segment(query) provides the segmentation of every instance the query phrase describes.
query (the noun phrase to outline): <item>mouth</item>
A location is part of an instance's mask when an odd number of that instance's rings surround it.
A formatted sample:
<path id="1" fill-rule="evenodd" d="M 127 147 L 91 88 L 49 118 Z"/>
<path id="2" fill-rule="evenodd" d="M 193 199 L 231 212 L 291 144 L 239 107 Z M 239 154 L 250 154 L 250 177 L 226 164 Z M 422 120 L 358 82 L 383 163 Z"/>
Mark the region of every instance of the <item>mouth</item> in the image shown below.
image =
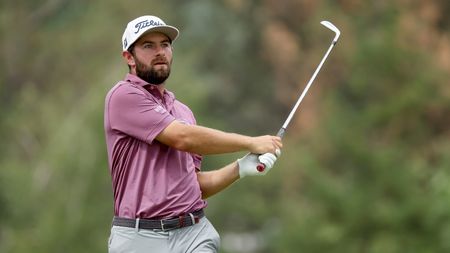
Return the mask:
<path id="1" fill-rule="evenodd" d="M 153 63 L 154 66 L 163 65 L 168 65 L 168 63 L 166 61 L 162 60 L 158 60 Z"/>

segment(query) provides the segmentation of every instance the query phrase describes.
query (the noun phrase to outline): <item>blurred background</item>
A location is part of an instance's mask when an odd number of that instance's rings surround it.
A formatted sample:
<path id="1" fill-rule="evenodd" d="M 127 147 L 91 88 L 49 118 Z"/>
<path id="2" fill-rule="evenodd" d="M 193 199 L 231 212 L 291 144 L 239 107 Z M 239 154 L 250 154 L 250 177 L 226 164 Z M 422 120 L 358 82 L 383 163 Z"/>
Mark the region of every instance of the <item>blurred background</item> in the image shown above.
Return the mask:
<path id="1" fill-rule="evenodd" d="M 277 132 L 329 46 L 335 34 L 318 23 L 327 19 L 341 29 L 342 35 L 319 74 L 285 135 L 283 154 L 273 170 L 265 177 L 247 178 L 208 200 L 207 215 L 222 236 L 221 253 L 324 252 L 368 253 L 419 252 L 450 252 L 450 16 L 450 2 L 445 0 L 343 0 L 333 1 L 281 0 L 161 1 L 77 0 L 17 1 L 3 0 L 0 4 L 0 134 L 0 253 L 35 252 L 106 252 L 113 207 L 112 189 L 108 170 L 103 125 L 104 98 L 108 90 L 127 73 L 128 69 L 121 57 L 121 36 L 128 21 L 144 14 L 152 14 L 179 28 L 182 34 L 174 44 L 174 65 L 167 87 L 195 112 L 199 125 L 251 135 L 273 134 Z M 203 170 L 218 168 L 243 155 L 239 153 L 204 157 Z"/>

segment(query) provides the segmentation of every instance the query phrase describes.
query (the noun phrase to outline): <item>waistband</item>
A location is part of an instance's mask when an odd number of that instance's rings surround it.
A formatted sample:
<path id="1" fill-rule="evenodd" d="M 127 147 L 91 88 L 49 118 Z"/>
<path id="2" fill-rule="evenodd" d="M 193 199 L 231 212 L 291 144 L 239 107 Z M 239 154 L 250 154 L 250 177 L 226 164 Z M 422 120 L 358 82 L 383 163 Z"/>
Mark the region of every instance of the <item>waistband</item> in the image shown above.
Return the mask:
<path id="1" fill-rule="evenodd" d="M 141 219 L 139 218 L 135 219 L 125 218 L 114 216 L 112 223 L 113 226 L 119 226 L 140 229 L 158 230 L 167 231 L 189 226 L 196 224 L 205 216 L 203 209 L 202 209 L 189 213 L 183 214 L 179 216 L 166 219 L 159 220 L 155 219 Z"/>

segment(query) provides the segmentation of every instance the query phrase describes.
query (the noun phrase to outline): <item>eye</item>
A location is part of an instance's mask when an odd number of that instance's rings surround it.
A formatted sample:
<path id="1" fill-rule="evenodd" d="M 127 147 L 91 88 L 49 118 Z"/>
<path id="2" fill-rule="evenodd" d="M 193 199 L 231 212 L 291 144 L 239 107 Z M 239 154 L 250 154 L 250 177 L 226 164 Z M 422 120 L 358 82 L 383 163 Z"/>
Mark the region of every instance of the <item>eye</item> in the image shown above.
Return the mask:
<path id="1" fill-rule="evenodd" d="M 172 45 L 168 42 L 164 42 L 160 45 L 164 48 L 167 48 L 171 46 Z"/>
<path id="2" fill-rule="evenodd" d="M 150 43 L 144 43 L 143 46 L 143 48 L 148 49 L 154 48 L 154 44 Z"/>

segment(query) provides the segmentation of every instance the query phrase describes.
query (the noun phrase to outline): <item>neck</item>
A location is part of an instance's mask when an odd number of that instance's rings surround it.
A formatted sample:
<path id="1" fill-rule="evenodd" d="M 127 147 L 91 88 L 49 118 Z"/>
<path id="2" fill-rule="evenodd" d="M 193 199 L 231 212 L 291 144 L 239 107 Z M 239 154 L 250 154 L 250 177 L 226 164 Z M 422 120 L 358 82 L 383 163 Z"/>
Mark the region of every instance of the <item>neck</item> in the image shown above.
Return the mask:
<path id="1" fill-rule="evenodd" d="M 165 83 L 163 83 L 159 85 L 155 85 L 159 91 L 161 95 L 163 95 L 165 90 Z"/>

